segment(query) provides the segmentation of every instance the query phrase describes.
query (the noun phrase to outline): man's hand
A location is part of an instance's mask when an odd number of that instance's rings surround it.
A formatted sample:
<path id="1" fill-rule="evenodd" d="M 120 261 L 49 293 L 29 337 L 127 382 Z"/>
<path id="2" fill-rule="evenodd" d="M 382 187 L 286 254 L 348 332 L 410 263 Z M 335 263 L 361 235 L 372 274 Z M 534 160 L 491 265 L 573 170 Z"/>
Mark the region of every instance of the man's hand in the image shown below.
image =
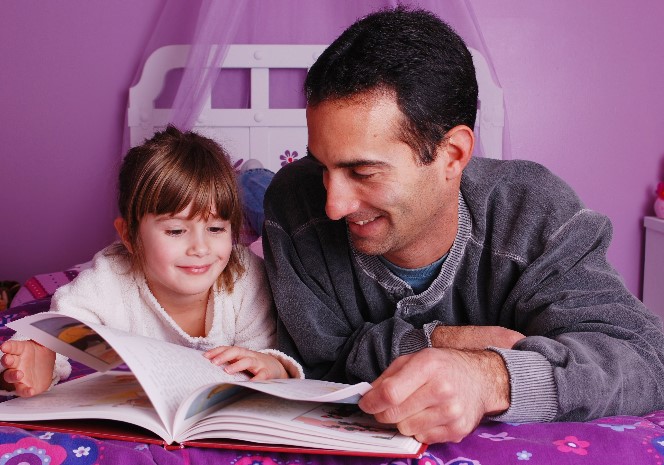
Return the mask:
<path id="1" fill-rule="evenodd" d="M 229 364 L 225 367 L 225 371 L 230 374 L 234 374 L 243 371 L 247 371 L 253 374 L 252 380 L 261 380 L 277 378 L 289 378 L 288 372 L 278 359 L 270 355 L 235 346 L 219 346 L 204 353 L 204 356 L 210 360 L 213 364 L 218 365 Z"/>
<path id="2" fill-rule="evenodd" d="M 511 349 L 514 344 L 525 337 L 523 334 L 513 330 L 498 326 L 437 326 L 431 334 L 432 347 L 443 348 L 474 350 L 483 350 L 490 346 L 507 349 Z"/>
<path id="3" fill-rule="evenodd" d="M 496 415 L 508 409 L 510 392 L 508 372 L 500 355 L 491 351 L 466 351 L 447 349 L 426 349 L 419 352 L 399 357 L 372 384 L 373 388 L 360 400 L 359 405 L 365 412 L 373 414 L 378 421 L 396 425 L 402 434 L 413 436 L 424 444 L 449 441 L 458 442 L 475 429 L 485 415 Z"/>
<path id="4" fill-rule="evenodd" d="M 0 363 L 5 370 L 2 374 L 1 386 L 8 390 L 14 390 L 16 395 L 23 397 L 31 397 L 47 390 L 51 385 L 56 354 L 49 349 L 31 340 L 21 341 L 9 340 L 1 344 L 0 349 L 4 354 L 0 359 Z"/>

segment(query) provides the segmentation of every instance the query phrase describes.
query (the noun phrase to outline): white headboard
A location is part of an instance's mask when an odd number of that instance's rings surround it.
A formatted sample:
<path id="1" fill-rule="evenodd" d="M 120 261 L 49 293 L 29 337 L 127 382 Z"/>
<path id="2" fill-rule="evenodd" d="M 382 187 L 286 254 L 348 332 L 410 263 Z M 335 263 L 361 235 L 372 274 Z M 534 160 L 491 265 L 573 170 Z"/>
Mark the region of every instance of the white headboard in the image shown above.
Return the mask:
<path id="1" fill-rule="evenodd" d="M 325 45 L 231 45 L 221 67 L 226 68 L 250 68 L 250 108 L 212 108 L 209 97 L 193 129 L 222 143 L 234 160 L 254 158 L 258 160 L 268 169 L 276 171 L 282 166 L 289 153 L 291 158 L 296 151 L 299 159 L 306 154 L 307 134 L 304 108 L 290 109 L 269 108 L 269 70 L 276 68 L 288 69 L 299 68 L 308 69 L 325 48 Z M 167 73 L 173 69 L 184 68 L 189 50 L 189 45 L 170 45 L 156 50 L 146 61 L 140 81 L 130 89 L 128 115 L 131 147 L 140 144 L 157 130 L 162 129 L 168 124 L 170 109 L 155 108 L 155 101 L 163 89 Z M 503 90 L 493 82 L 488 65 L 484 57 L 475 50 L 471 49 L 476 69 L 479 88 L 478 117 L 475 129 L 483 155 L 493 158 L 502 158 L 502 144 L 504 120 Z"/>

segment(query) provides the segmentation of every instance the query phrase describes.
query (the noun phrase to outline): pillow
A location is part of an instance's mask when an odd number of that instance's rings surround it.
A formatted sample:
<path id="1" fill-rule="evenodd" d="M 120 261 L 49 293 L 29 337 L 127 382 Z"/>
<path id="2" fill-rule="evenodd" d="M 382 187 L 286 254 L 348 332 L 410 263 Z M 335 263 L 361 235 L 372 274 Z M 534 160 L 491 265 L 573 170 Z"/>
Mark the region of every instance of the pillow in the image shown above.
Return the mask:
<path id="1" fill-rule="evenodd" d="M 29 301 L 17 306 L 12 305 L 10 308 L 0 313 L 0 330 L 3 330 L 0 334 L 0 341 L 3 341 L 9 337 L 14 331 L 5 327 L 7 323 L 17 320 L 26 316 L 47 311 L 50 309 L 51 296 L 48 296 L 43 298 Z M 9 336 L 5 331 L 10 331 Z"/>
<path id="2" fill-rule="evenodd" d="M 77 276 L 79 272 L 91 266 L 91 261 L 76 265 L 64 271 L 55 272 L 36 275 L 28 279 L 15 295 L 11 303 L 10 308 L 17 307 L 34 300 L 43 299 L 52 296 L 57 288 L 69 283 Z"/>

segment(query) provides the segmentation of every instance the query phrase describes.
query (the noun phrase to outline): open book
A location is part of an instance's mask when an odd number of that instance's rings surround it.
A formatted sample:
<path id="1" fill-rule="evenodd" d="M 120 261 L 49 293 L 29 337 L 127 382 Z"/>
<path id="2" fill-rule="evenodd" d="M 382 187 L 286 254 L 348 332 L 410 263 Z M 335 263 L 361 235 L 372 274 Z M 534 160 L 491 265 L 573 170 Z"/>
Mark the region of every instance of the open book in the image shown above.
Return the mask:
<path id="1" fill-rule="evenodd" d="M 262 444 L 264 450 L 287 450 L 280 446 L 288 446 L 312 452 L 397 457 L 418 457 L 426 447 L 413 438 L 402 435 L 395 429 L 377 422 L 358 408 L 356 402 L 372 387 L 367 383 L 349 385 L 318 380 L 282 379 L 263 381 L 248 381 L 246 376 L 230 375 L 204 357 L 200 351 L 51 313 L 44 313 L 26 317 L 7 326 L 53 350 L 97 370 L 92 374 L 57 385 L 47 392 L 32 398 L 15 398 L 0 404 L 0 418 L 5 422 L 32 422 L 44 420 L 81 420 L 80 425 L 90 425 L 89 419 L 115 420 L 136 425 L 153 433 L 166 445 L 178 444 L 205 447 L 228 447 L 228 439 L 234 448 L 242 448 L 238 441 Z M 94 436 L 104 422 L 94 422 L 95 428 L 82 428 L 78 431 Z M 123 362 L 132 372 L 116 370 Z"/>

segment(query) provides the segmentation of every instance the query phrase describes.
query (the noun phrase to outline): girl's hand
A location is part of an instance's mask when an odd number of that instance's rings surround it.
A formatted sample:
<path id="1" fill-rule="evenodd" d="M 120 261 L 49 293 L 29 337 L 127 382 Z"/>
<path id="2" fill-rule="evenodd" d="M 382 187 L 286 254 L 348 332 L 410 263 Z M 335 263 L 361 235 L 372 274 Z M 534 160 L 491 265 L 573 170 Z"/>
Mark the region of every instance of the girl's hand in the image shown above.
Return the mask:
<path id="1" fill-rule="evenodd" d="M 270 355 L 235 346 L 220 346 L 204 353 L 204 356 L 209 359 L 212 363 L 219 366 L 228 363 L 224 370 L 231 375 L 242 371 L 248 371 L 254 375 L 250 380 L 262 380 L 276 378 L 288 378 L 289 376 L 284 367 L 278 359 Z"/>
<path id="2" fill-rule="evenodd" d="M 9 390 L 14 390 L 16 395 L 23 397 L 32 397 L 45 391 L 50 387 L 52 380 L 56 354 L 49 349 L 31 340 L 21 341 L 9 340 L 1 344 L 0 349 L 4 354 L 0 359 L 0 363 L 5 370 L 0 376 L 0 384 Z"/>

